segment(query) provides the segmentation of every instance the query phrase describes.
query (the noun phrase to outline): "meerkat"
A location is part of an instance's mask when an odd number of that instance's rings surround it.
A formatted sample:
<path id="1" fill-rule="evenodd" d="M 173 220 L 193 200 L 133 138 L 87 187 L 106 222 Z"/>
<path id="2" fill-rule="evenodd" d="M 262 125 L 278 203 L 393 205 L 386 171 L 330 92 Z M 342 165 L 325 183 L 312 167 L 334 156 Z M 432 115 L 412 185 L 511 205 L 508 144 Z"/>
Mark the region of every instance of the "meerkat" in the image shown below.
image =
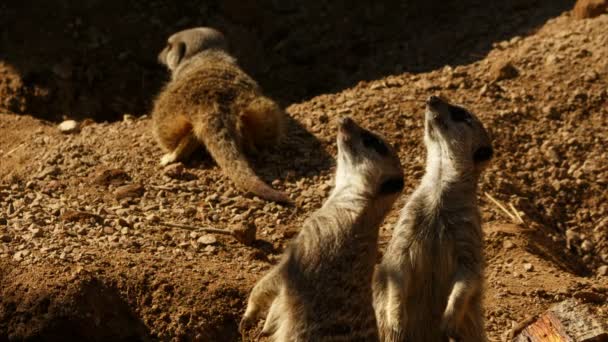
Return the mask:
<path id="1" fill-rule="evenodd" d="M 262 333 L 274 341 L 377 341 L 378 335 L 372 300 L 372 278 L 377 256 L 377 243 L 379 226 L 403 188 L 403 174 L 397 153 L 376 134 L 362 128 L 349 118 L 343 118 L 339 122 L 337 167 L 335 177 L 335 186 L 323 206 L 309 217 L 298 235 L 287 249 L 280 263 L 256 284 L 250 295 L 247 308 L 240 325 L 242 333 L 267 311 L 266 320 Z"/>
<path id="2" fill-rule="evenodd" d="M 169 37 L 167 45 L 158 56 L 159 62 L 167 67 L 171 73 L 171 79 L 156 99 L 152 113 L 153 131 L 157 141 L 167 153 L 161 157 L 160 165 L 165 165 L 185 159 L 200 147 L 204 147 L 228 177 L 241 189 L 252 193 L 265 199 L 278 202 L 290 202 L 285 194 L 270 187 L 259 178 L 252 169 L 245 156 L 245 152 L 255 153 L 258 149 L 277 143 L 285 132 L 285 113 L 275 102 L 263 95 L 258 84 L 239 67 L 235 58 L 227 52 L 227 43 L 222 33 L 212 28 L 200 27 L 178 32 Z"/>
<path id="3" fill-rule="evenodd" d="M 452 340 L 469 342 L 486 341 L 482 313 L 482 290 L 484 262 L 482 252 L 482 236 L 480 215 L 477 203 L 477 188 L 480 175 L 493 155 L 493 150 L 489 135 L 479 119 L 463 107 L 451 104 L 437 96 L 430 96 L 426 102 L 424 139 L 427 151 L 426 170 L 421 182 L 404 207 L 383 258 L 374 275 L 374 302 L 381 341 L 443 341 Z"/>

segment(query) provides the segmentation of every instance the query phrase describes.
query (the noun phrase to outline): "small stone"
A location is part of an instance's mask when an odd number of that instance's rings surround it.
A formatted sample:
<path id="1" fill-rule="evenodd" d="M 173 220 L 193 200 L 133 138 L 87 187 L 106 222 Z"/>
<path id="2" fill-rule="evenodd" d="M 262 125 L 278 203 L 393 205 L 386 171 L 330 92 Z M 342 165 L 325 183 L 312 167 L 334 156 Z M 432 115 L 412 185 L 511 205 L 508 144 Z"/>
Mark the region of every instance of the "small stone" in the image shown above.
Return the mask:
<path id="1" fill-rule="evenodd" d="M 509 61 L 502 61 L 493 66 L 490 72 L 494 81 L 498 81 L 515 78 L 519 75 L 518 69 Z"/>
<path id="2" fill-rule="evenodd" d="M 78 132 L 80 128 L 78 122 L 74 120 L 67 120 L 65 121 L 64 121 L 60 124 L 58 126 L 59 131 L 66 134 L 76 133 Z"/>
<path id="3" fill-rule="evenodd" d="M 115 232 L 114 229 L 114 228 L 107 226 L 103 228 L 103 233 L 107 235 L 111 235 Z"/>
<path id="4" fill-rule="evenodd" d="M 146 215 L 146 221 L 147 221 L 151 223 L 156 223 L 160 222 L 160 218 L 155 214 L 151 213 L 151 214 Z"/>
<path id="5" fill-rule="evenodd" d="M 131 224 L 127 220 L 123 218 L 119 218 L 118 221 L 118 225 L 121 227 L 130 228 L 131 226 Z"/>
<path id="6" fill-rule="evenodd" d="M 507 249 L 511 249 L 515 247 L 514 243 L 509 240 L 505 240 L 504 242 L 503 240 L 503 248 L 509 250 Z"/>
<path id="7" fill-rule="evenodd" d="M 525 263 L 524 262 L 523 267 L 526 272 L 530 272 L 534 271 L 534 266 L 530 263 Z"/>
<path id="8" fill-rule="evenodd" d="M 117 188 L 114 192 L 116 199 L 133 198 L 141 197 L 145 191 L 145 188 L 140 184 L 128 184 L 130 185 L 125 185 Z"/>
<path id="9" fill-rule="evenodd" d="M 133 115 L 129 114 L 124 114 L 123 117 L 123 121 L 126 122 L 131 122 L 136 118 Z"/>
<path id="10" fill-rule="evenodd" d="M 108 186 L 106 185 L 115 184 L 113 185 L 123 184 L 132 179 L 124 170 L 118 169 L 104 169 L 95 173 L 92 177 L 92 182 L 96 184 L 103 185 Z"/>
<path id="11" fill-rule="evenodd" d="M 43 235 L 43 233 L 41 229 L 40 228 L 36 228 L 31 230 L 32 236 L 32 237 L 37 238 L 42 237 Z"/>
<path id="12" fill-rule="evenodd" d="M 597 271 L 597 275 L 600 276 L 608 276 L 608 267 L 607 265 L 603 265 L 603 266 L 598 267 Z"/>
<path id="13" fill-rule="evenodd" d="M 60 169 L 56 166 L 48 166 L 39 172 L 35 177 L 35 178 L 39 179 L 43 179 L 47 177 L 48 176 L 54 176 L 59 174 L 60 173 Z"/>
<path id="14" fill-rule="evenodd" d="M 251 245 L 256 240 L 257 228 L 255 224 L 251 222 L 247 223 L 244 223 L 231 230 L 234 238 L 245 245 Z"/>
<path id="15" fill-rule="evenodd" d="M 164 175 L 165 175 L 170 178 L 178 179 L 182 177 L 184 174 L 184 165 L 181 163 L 175 163 L 166 166 L 163 171 Z"/>
<path id="16" fill-rule="evenodd" d="M 549 54 L 545 59 L 545 65 L 550 66 L 555 65 L 559 60 L 559 59 L 556 55 L 552 54 Z"/>
<path id="17" fill-rule="evenodd" d="M 123 227 L 121 230 L 121 234 L 124 235 L 129 235 L 130 231 L 128 227 Z"/>
<path id="18" fill-rule="evenodd" d="M 197 239 L 197 242 L 202 245 L 212 245 L 217 243 L 217 241 L 216 237 L 211 234 L 205 234 Z"/>
<path id="19" fill-rule="evenodd" d="M 547 118 L 553 120 L 559 120 L 561 119 L 561 115 L 557 109 L 556 107 L 549 105 L 544 107 L 543 106 L 542 112 L 545 116 Z"/>
<path id="20" fill-rule="evenodd" d="M 594 245 L 591 241 L 587 240 L 584 240 L 581 245 L 581 248 L 584 252 L 589 253 L 594 250 Z"/>

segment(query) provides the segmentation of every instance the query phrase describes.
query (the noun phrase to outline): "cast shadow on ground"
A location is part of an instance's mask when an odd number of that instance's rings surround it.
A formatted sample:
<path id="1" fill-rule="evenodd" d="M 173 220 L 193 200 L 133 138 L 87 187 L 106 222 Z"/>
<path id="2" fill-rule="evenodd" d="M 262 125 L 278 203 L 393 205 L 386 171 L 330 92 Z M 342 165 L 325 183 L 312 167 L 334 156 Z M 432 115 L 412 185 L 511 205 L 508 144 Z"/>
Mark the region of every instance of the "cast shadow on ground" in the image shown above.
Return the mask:
<path id="1" fill-rule="evenodd" d="M 573 6 L 572 0 L 523 0 L 492 2 L 480 0 L 452 0 L 355 2 L 349 1 L 245 1 L 233 0 L 215 1 L 199 0 L 177 3 L 168 0 L 146 1 L 87 1 L 51 0 L 31 5 L 27 2 L 7 0 L 0 7 L 0 21 L 4 23 L 0 31 L 0 73 L 7 79 L 0 87 L 0 108 L 55 120 L 65 116 L 77 118 L 90 117 L 100 121 L 120 118 L 125 113 L 141 114 L 149 111 L 151 102 L 165 80 L 166 73 L 156 62 L 156 56 L 171 33 L 181 29 L 203 25 L 216 27 L 225 32 L 240 63 L 263 87 L 269 94 L 285 104 L 301 101 L 319 94 L 336 91 L 352 86 L 361 80 L 370 80 L 404 72 L 423 72 L 449 65 L 466 64 L 482 58 L 492 47 L 493 43 L 529 33 Z"/>

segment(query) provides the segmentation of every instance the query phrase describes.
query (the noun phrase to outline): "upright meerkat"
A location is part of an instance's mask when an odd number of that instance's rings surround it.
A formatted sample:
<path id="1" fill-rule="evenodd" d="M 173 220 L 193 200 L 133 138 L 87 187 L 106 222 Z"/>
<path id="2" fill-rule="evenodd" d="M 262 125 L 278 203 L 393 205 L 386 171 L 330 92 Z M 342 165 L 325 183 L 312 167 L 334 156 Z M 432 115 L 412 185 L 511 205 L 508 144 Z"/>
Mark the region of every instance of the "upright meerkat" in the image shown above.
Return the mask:
<path id="1" fill-rule="evenodd" d="M 161 165 L 166 165 L 186 158 L 199 147 L 204 146 L 223 171 L 239 188 L 271 201 L 290 202 L 285 194 L 273 189 L 261 180 L 251 168 L 243 152 L 255 152 L 259 148 L 277 143 L 284 133 L 285 113 L 276 103 L 263 95 L 257 83 L 246 74 L 237 64 L 236 60 L 228 54 L 226 41 L 221 33 L 211 28 L 202 27 L 181 31 L 169 37 L 167 45 L 159 55 L 159 61 L 171 71 L 172 79 L 161 92 L 155 102 L 152 114 L 154 135 L 161 146 L 167 152 L 161 159 Z"/>
<path id="2" fill-rule="evenodd" d="M 338 151 L 335 187 L 322 207 L 308 218 L 299 234 L 287 249 L 280 263 L 256 284 L 250 295 L 247 308 L 240 326 L 242 332 L 269 310 L 262 333 L 277 341 L 377 341 L 378 335 L 372 300 L 372 278 L 376 261 L 378 232 L 379 226 L 403 188 L 403 174 L 398 157 L 393 149 L 375 134 L 360 127 L 348 117 L 340 121 L 337 141 Z"/>
<path id="3" fill-rule="evenodd" d="M 483 267 L 481 221 L 477 203 L 477 187 L 479 176 L 494 153 L 488 133 L 478 118 L 462 107 L 450 104 L 438 97 L 432 95 L 427 101 L 424 139 L 427 151 L 426 172 L 420 184 L 403 209 L 387 249 L 374 277 L 374 304 L 382 341 L 443 341 L 449 339 L 466 342 L 485 341 L 482 311 L 482 299 Z"/>

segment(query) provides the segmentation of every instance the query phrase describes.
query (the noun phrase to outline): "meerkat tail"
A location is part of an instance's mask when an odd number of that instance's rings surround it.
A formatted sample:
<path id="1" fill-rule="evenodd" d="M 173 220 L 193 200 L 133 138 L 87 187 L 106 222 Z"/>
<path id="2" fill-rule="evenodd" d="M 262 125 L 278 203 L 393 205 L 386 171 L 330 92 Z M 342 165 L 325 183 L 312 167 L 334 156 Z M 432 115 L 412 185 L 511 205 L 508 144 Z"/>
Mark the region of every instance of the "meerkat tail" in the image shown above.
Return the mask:
<path id="1" fill-rule="evenodd" d="M 201 118 L 193 118 L 193 126 L 194 135 L 203 142 L 207 150 L 226 175 L 242 190 L 247 191 L 264 199 L 281 203 L 290 203 L 290 199 L 284 193 L 272 188 L 260 179 L 253 170 L 246 159 L 241 149 L 238 145 L 233 134 L 222 120 L 220 114 L 215 114 L 211 115 L 201 115 Z"/>

